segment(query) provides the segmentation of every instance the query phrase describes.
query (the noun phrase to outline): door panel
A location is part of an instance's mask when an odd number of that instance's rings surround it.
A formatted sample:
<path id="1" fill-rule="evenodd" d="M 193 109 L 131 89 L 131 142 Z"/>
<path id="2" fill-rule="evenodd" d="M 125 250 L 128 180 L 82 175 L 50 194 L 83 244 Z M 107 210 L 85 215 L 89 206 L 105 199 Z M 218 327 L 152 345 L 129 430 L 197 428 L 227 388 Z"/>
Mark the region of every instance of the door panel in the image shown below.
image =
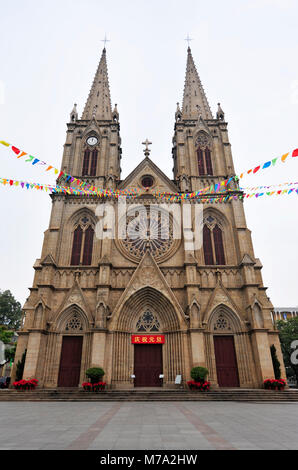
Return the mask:
<path id="1" fill-rule="evenodd" d="M 143 345 L 134 345 L 134 365 L 135 383 L 135 387 L 152 387 L 161 386 L 162 382 L 158 375 L 162 374 L 162 345 Z"/>
<path id="2" fill-rule="evenodd" d="M 79 383 L 80 377 L 81 363 L 83 336 L 63 336 L 60 363 L 59 373 L 58 380 L 58 387 L 77 387 Z"/>
<path id="3" fill-rule="evenodd" d="M 233 336 L 214 336 L 214 344 L 216 364 L 218 383 L 220 387 L 239 387 L 239 380 L 237 362 Z"/>

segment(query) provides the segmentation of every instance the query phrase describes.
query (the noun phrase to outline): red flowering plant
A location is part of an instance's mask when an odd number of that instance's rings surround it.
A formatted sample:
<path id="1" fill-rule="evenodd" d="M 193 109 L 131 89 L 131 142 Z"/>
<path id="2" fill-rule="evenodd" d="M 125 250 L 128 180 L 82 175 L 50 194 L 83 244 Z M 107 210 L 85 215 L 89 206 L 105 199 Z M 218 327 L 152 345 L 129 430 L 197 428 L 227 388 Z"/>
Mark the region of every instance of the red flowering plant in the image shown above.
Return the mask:
<path id="1" fill-rule="evenodd" d="M 198 381 L 190 380 L 192 381 L 188 381 L 187 384 L 191 390 L 208 391 L 210 390 L 210 382 L 208 381 Z"/>
<path id="2" fill-rule="evenodd" d="M 94 384 L 93 385 L 93 391 L 96 392 L 103 390 L 104 390 L 105 386 L 106 386 L 106 382 L 99 382 Z"/>
<path id="3" fill-rule="evenodd" d="M 37 379 L 23 380 L 25 379 L 18 381 L 17 381 L 13 383 L 14 388 L 17 390 L 34 390 L 37 386 L 38 385 L 38 381 Z"/>
<path id="4" fill-rule="evenodd" d="M 85 391 L 92 391 L 92 384 L 89 382 L 85 382 L 81 384 L 83 385 L 82 386 Z"/>
<path id="5" fill-rule="evenodd" d="M 84 382 L 83 384 L 82 382 L 82 387 L 83 387 L 85 391 L 90 391 L 97 392 L 101 390 L 105 390 L 104 389 L 106 385 L 106 382 L 100 382 L 92 384 L 91 382 Z"/>
<path id="6" fill-rule="evenodd" d="M 264 382 L 264 387 L 265 389 L 274 390 L 283 390 L 287 384 L 287 382 L 283 379 L 266 379 Z"/>

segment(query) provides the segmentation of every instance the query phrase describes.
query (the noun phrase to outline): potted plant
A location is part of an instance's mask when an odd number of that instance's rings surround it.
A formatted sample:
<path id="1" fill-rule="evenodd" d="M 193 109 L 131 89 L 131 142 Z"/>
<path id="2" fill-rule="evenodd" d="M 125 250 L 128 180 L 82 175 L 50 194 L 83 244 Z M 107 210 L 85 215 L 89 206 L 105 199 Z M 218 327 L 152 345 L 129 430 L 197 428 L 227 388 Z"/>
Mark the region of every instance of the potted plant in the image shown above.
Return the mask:
<path id="1" fill-rule="evenodd" d="M 81 384 L 83 385 L 82 386 L 85 391 L 96 392 L 97 392 L 101 391 L 105 389 L 106 383 L 104 382 L 93 383 L 93 384 L 90 382 L 85 382 Z"/>
<path id="2" fill-rule="evenodd" d="M 199 367 L 193 367 L 191 370 L 191 375 L 192 379 L 196 382 L 203 382 L 205 381 L 208 374 L 208 369 L 204 367 Z"/>
<path id="3" fill-rule="evenodd" d="M 96 383 L 101 382 L 102 378 L 105 374 L 104 370 L 100 367 L 92 367 L 94 368 L 90 368 L 86 371 L 86 375 L 90 380 L 91 384 L 95 384 Z"/>
<path id="4" fill-rule="evenodd" d="M 281 379 L 266 379 L 264 382 L 264 387 L 265 389 L 274 390 L 284 390 L 284 389 L 287 384 L 285 380 Z"/>
<path id="5" fill-rule="evenodd" d="M 36 379 L 31 379 L 29 380 L 22 380 L 16 381 L 13 383 L 13 387 L 17 390 L 33 390 L 37 387 L 38 383 L 38 380 Z"/>
<path id="6" fill-rule="evenodd" d="M 209 391 L 210 387 L 210 382 L 206 381 L 206 378 L 208 374 L 208 369 L 207 369 L 203 367 L 193 367 L 191 371 L 191 376 L 193 380 L 187 382 L 187 384 L 191 390 L 208 391 Z"/>
<path id="7" fill-rule="evenodd" d="M 85 391 L 92 391 L 92 384 L 89 382 L 85 382 L 81 384 L 83 385 L 82 386 Z"/>

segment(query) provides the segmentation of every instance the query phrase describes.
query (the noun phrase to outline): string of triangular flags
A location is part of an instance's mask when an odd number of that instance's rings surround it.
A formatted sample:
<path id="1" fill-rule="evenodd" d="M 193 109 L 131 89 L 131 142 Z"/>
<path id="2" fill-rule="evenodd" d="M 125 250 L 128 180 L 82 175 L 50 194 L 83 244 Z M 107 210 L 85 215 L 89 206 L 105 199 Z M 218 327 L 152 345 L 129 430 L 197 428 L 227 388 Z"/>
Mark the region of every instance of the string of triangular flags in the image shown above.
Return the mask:
<path id="1" fill-rule="evenodd" d="M 75 192 L 83 191 L 86 195 L 85 191 L 90 191 L 90 194 L 95 194 L 101 197 L 105 196 L 112 197 L 126 196 L 127 197 L 137 197 L 141 190 L 137 188 L 129 190 L 123 190 L 101 189 L 70 175 L 63 171 L 60 171 L 53 166 L 21 150 L 15 146 L 3 140 L 0 143 L 6 147 L 10 147 L 18 159 L 23 158 L 24 161 L 37 166 L 43 166 L 46 171 L 53 171 L 57 176 L 58 181 L 64 180 L 68 184 L 76 183 L 80 188 L 75 189 L 69 186 L 62 188 L 61 184 L 56 186 L 38 184 L 35 186 L 46 187 L 53 192 L 70 191 L 69 194 L 76 194 Z M 219 200 L 223 201 L 226 197 L 228 198 L 235 197 L 236 199 L 243 198 L 243 194 L 226 195 L 228 191 L 238 191 L 229 189 L 228 186 L 231 181 L 239 181 L 244 175 L 255 174 L 260 170 L 266 169 L 270 167 L 274 167 L 278 161 L 285 163 L 290 155 L 293 157 L 298 157 L 298 149 L 293 150 L 257 166 L 242 173 L 238 176 L 236 175 L 197 191 L 185 193 L 173 193 L 157 191 L 152 194 L 158 198 L 162 198 L 168 201 L 173 202 L 181 200 L 196 198 L 205 199 L 206 194 L 221 193 Z M 35 183 L 19 182 L 21 186 L 26 187 L 30 186 Z M 14 183 L 10 184 L 12 180 L 2 179 L 2 181 L 9 181 L 9 185 L 19 185 Z M 251 197 L 257 194 L 245 194 L 245 197 Z M 266 194 L 261 192 L 261 195 Z"/>

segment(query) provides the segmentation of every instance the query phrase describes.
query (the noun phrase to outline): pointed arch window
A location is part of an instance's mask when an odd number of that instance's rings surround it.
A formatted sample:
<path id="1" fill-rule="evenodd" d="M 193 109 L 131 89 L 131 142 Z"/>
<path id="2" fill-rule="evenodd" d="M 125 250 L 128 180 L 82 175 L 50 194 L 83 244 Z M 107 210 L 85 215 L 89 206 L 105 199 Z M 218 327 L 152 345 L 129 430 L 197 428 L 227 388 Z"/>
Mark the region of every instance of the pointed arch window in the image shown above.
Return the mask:
<path id="1" fill-rule="evenodd" d="M 207 147 L 204 149 L 199 146 L 197 149 L 198 168 L 200 177 L 201 176 L 209 175 L 213 175 L 213 169 L 212 165 L 211 152 L 209 148 Z"/>
<path id="2" fill-rule="evenodd" d="M 96 176 L 97 169 L 98 151 L 97 149 L 93 149 L 91 152 L 89 148 L 87 148 L 84 153 L 83 164 L 82 172 L 82 176 Z"/>
<path id="3" fill-rule="evenodd" d="M 205 225 L 203 229 L 203 244 L 205 263 L 207 265 L 213 265 L 214 263 L 213 250 L 212 245 L 211 232 L 209 228 Z"/>
<path id="4" fill-rule="evenodd" d="M 226 265 L 225 258 L 224 247 L 223 240 L 222 231 L 217 223 L 210 227 L 205 224 L 203 228 L 203 246 L 205 265 Z"/>
<path id="5" fill-rule="evenodd" d="M 73 241 L 72 252 L 71 261 L 71 265 L 78 265 L 80 262 L 80 258 L 82 242 L 82 237 L 83 233 L 82 229 L 79 225 L 74 232 Z"/>
<path id="6" fill-rule="evenodd" d="M 91 162 L 90 169 L 90 176 L 96 176 L 97 162 L 98 153 L 97 149 L 94 149 L 92 152 Z"/>
<path id="7" fill-rule="evenodd" d="M 90 225 L 82 228 L 80 224 L 74 231 L 73 239 L 71 260 L 70 264 L 73 266 L 78 265 L 91 265 L 92 261 L 93 244 L 94 234 L 94 228 Z M 87 218 L 81 219 L 83 220 Z"/>
<path id="8" fill-rule="evenodd" d="M 87 176 L 89 171 L 90 152 L 90 150 L 88 149 L 86 149 L 84 153 L 83 163 L 82 176 Z"/>
<path id="9" fill-rule="evenodd" d="M 92 253 L 93 243 L 94 231 L 93 229 L 90 225 L 84 233 L 85 237 L 84 243 L 83 258 L 83 265 L 91 265 L 92 257 Z"/>
<path id="10" fill-rule="evenodd" d="M 214 230 L 213 228 L 214 248 L 215 250 L 216 264 L 223 265 L 225 264 L 225 260 L 224 249 L 223 244 L 222 231 L 218 225 L 215 225 Z"/>

